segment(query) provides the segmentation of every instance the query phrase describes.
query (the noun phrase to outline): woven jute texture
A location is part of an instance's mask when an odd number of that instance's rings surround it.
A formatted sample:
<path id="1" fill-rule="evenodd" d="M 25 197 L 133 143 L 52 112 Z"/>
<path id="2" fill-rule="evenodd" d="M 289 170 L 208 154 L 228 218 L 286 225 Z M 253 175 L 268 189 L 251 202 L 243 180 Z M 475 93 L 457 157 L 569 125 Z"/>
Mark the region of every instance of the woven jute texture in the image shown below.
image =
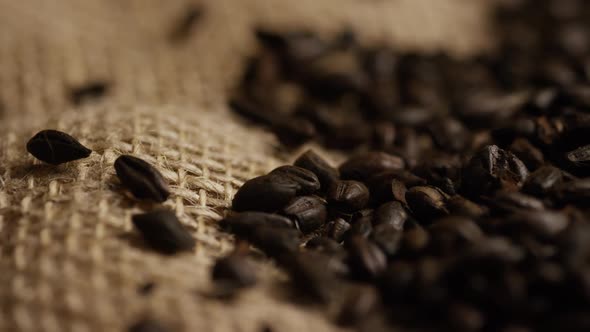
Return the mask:
<path id="1" fill-rule="evenodd" d="M 269 263 L 260 263 L 262 282 L 229 304 L 198 295 L 210 289 L 209 270 L 214 259 L 232 249 L 232 237 L 219 232 L 215 225 L 231 202 L 232 196 L 243 181 L 290 160 L 295 154 L 282 151 L 273 136 L 232 116 L 224 102 L 242 67 L 244 58 L 256 50 L 251 30 L 256 24 L 280 28 L 305 27 L 328 35 L 347 25 L 358 30 L 364 43 L 388 42 L 399 48 L 448 49 L 462 55 L 487 46 L 484 0 L 214 0 L 201 3 L 207 12 L 185 44 L 171 45 L 166 38 L 174 22 L 189 3 L 185 1 L 139 0 L 0 0 L 0 100 L 4 106 L 0 114 L 0 331 L 123 331 L 142 315 L 154 316 L 179 331 L 260 331 L 265 324 L 279 331 L 339 331 L 320 308 L 297 305 L 283 299 L 285 277 Z M 135 202 L 122 190 L 113 170 L 113 161 L 122 153 L 134 154 L 156 165 L 171 185 L 172 196 L 164 205 L 174 210 L 182 221 L 198 240 L 194 252 L 172 257 L 162 256 L 145 248 L 130 222 L 131 215 L 153 207 Z M 94 151 L 89 158 L 57 167 L 42 164 L 26 153 L 24 144 L 37 131 L 48 127 L 69 133 Z M 67 92 L 72 86 L 101 79 L 112 83 L 111 93 L 103 100 L 74 107 L 68 101 Z M 136 289 L 148 281 L 157 285 L 151 295 L 140 295 Z"/>

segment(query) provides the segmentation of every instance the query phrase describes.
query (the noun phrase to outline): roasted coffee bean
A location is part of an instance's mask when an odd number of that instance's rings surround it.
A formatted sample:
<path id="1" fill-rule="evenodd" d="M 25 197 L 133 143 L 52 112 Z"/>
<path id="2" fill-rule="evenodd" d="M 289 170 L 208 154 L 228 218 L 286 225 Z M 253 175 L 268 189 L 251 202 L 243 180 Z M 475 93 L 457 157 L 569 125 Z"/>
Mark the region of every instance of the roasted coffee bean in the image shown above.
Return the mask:
<path id="1" fill-rule="evenodd" d="M 218 259 L 212 269 L 212 277 L 213 281 L 232 283 L 239 287 L 250 287 L 257 283 L 257 277 L 256 268 L 246 255 L 233 253 L 225 257 Z"/>
<path id="2" fill-rule="evenodd" d="M 482 231 L 477 224 L 474 223 L 471 219 L 463 217 L 445 217 L 434 222 L 428 229 L 431 235 L 431 240 L 439 240 L 443 237 L 451 238 L 451 240 L 455 240 L 452 238 L 459 238 L 467 242 L 472 243 L 476 242 L 481 239 L 484 235 Z"/>
<path id="3" fill-rule="evenodd" d="M 403 232 L 402 230 L 389 223 L 381 223 L 374 226 L 370 235 L 370 240 L 376 244 L 388 257 L 395 255 L 401 243 Z"/>
<path id="4" fill-rule="evenodd" d="M 426 186 L 416 186 L 407 191 L 406 196 L 406 200 L 413 214 L 421 221 L 427 223 L 431 223 L 432 219 L 446 215 L 449 213 L 445 206 L 446 196 L 442 191 L 434 187 Z"/>
<path id="5" fill-rule="evenodd" d="M 387 260 L 385 254 L 381 251 L 382 250 L 365 237 L 358 235 L 354 235 L 348 243 L 348 248 L 350 264 L 352 271 L 357 277 L 365 279 L 371 279 L 380 275 L 385 269 L 387 265 Z"/>
<path id="6" fill-rule="evenodd" d="M 568 203 L 581 204 L 585 206 L 590 198 L 590 178 L 572 181 L 558 185 L 556 189 L 558 193 L 557 195 L 563 203 Z"/>
<path id="7" fill-rule="evenodd" d="M 297 251 L 300 243 L 299 232 L 293 229 L 278 227 L 261 226 L 254 229 L 251 235 L 246 239 L 270 257 L 277 258 L 283 255 L 292 253 Z"/>
<path id="8" fill-rule="evenodd" d="M 232 214 L 221 220 L 219 224 L 225 231 L 230 232 L 242 238 L 249 238 L 258 227 L 271 227 L 294 228 L 295 226 L 292 220 L 286 217 L 275 214 L 249 211 L 240 213 Z"/>
<path id="9" fill-rule="evenodd" d="M 326 222 L 327 212 L 326 205 L 325 207 L 326 202 L 317 196 L 302 196 L 294 198 L 282 211 L 282 214 L 292 219 L 302 233 L 306 234 L 314 231 L 320 227 Z"/>
<path id="10" fill-rule="evenodd" d="M 524 185 L 523 190 L 528 193 L 536 195 L 543 195 L 548 193 L 556 186 L 562 183 L 563 179 L 563 175 L 562 171 L 552 166 L 544 166 L 531 173 Z"/>
<path id="11" fill-rule="evenodd" d="M 272 212 L 280 210 L 288 204 L 297 194 L 302 189 L 300 184 L 281 174 L 259 176 L 245 182 L 242 186 L 236 193 L 232 202 L 232 208 L 236 211 L 255 211 Z"/>
<path id="12" fill-rule="evenodd" d="M 532 145 L 527 139 L 518 138 L 510 145 L 509 150 L 516 155 L 519 159 L 523 161 L 527 168 L 531 170 L 535 170 L 544 164 L 544 157 L 542 151 Z"/>
<path id="13" fill-rule="evenodd" d="M 323 159 L 316 153 L 312 150 L 308 150 L 298 158 L 294 163 L 294 165 L 308 170 L 312 172 L 316 175 L 319 180 L 321 184 L 321 188 L 324 192 L 332 184 L 338 180 L 339 176 L 339 171 L 328 164 L 328 162 Z"/>
<path id="14" fill-rule="evenodd" d="M 166 254 L 173 254 L 182 251 L 192 251 L 195 245 L 195 240 L 185 227 L 179 221 L 174 212 L 167 210 L 159 210 L 142 214 L 133 215 L 132 220 L 135 227 L 142 235 L 146 243 L 153 248 Z"/>
<path id="15" fill-rule="evenodd" d="M 84 85 L 73 88 L 70 92 L 70 98 L 71 102 L 75 105 L 79 105 L 87 101 L 93 100 L 97 100 L 101 98 L 107 94 L 110 88 L 109 83 L 98 81 L 90 82 Z"/>
<path id="16" fill-rule="evenodd" d="M 588 168 L 590 165 L 590 145 L 587 145 L 574 150 L 567 153 L 566 156 L 567 160 L 574 166 L 580 168 Z"/>
<path id="17" fill-rule="evenodd" d="M 330 187 L 327 193 L 327 199 L 330 204 L 345 212 L 353 212 L 361 209 L 365 207 L 369 200 L 369 190 L 363 183 L 356 181 L 338 181 Z"/>
<path id="18" fill-rule="evenodd" d="M 326 237 L 320 236 L 322 237 L 316 237 L 310 240 L 306 243 L 305 248 L 322 253 L 329 255 L 336 256 L 342 256 L 344 252 L 342 246 L 332 238 Z"/>
<path id="19" fill-rule="evenodd" d="M 368 179 L 372 176 L 383 172 L 399 170 L 405 168 L 404 161 L 399 157 L 381 152 L 370 152 L 368 153 L 360 154 L 353 157 L 339 167 L 342 179 L 349 180 L 356 180 L 363 181 Z"/>
<path id="20" fill-rule="evenodd" d="M 413 174 L 403 170 L 398 171 L 381 173 L 369 178 L 366 183 L 371 195 L 371 201 L 375 204 L 384 203 L 388 201 L 395 200 L 405 203 L 405 193 L 407 190 L 407 186 L 414 186 L 427 184 L 425 180 Z"/>
<path id="21" fill-rule="evenodd" d="M 488 213 L 486 208 L 471 201 L 461 196 L 457 195 L 452 197 L 447 200 L 446 206 L 451 214 L 455 215 L 476 218 L 478 218 L 483 216 Z"/>
<path id="22" fill-rule="evenodd" d="M 429 130 L 432 137 L 437 146 L 444 150 L 455 152 L 463 151 L 467 147 L 470 142 L 469 132 L 464 127 L 460 121 L 452 118 L 443 118 L 435 121 L 429 126 Z"/>
<path id="23" fill-rule="evenodd" d="M 492 192 L 499 189 L 512 190 L 517 190 L 522 186 L 528 175 L 528 171 L 524 163 L 511 153 L 503 150 L 493 144 L 484 148 L 477 153 L 469 162 L 463 170 L 462 179 L 462 189 L 470 195 L 475 196 Z"/>
<path id="24" fill-rule="evenodd" d="M 404 232 L 402 239 L 402 247 L 405 252 L 410 253 L 415 253 L 420 251 L 424 249 L 428 245 L 430 238 L 429 234 L 421 227 L 417 227 L 410 230 Z"/>
<path id="25" fill-rule="evenodd" d="M 336 321 L 339 325 L 346 326 L 351 326 L 360 323 L 362 320 L 367 318 L 370 313 L 378 304 L 378 295 L 374 288 L 366 286 L 362 287 L 356 287 L 349 291 L 345 298 L 345 299 L 340 308 Z"/>
<path id="26" fill-rule="evenodd" d="M 149 318 L 142 318 L 142 319 L 130 326 L 128 330 L 130 332 L 165 332 L 169 331 L 168 329 L 164 327 L 161 323 L 153 319 Z"/>
<path id="27" fill-rule="evenodd" d="M 407 213 L 404 207 L 398 202 L 390 202 L 380 205 L 375 211 L 373 223 L 376 225 L 385 224 L 390 224 L 400 231 L 404 229 L 404 224 L 408 217 Z"/>
<path id="28" fill-rule="evenodd" d="M 180 42 L 184 41 L 188 38 L 196 23 L 200 20 L 204 13 L 204 8 L 197 6 L 193 6 L 186 9 L 182 16 L 175 25 L 169 35 L 170 41 L 175 42 Z"/>
<path id="29" fill-rule="evenodd" d="M 451 328 L 456 331 L 480 331 L 484 326 L 485 322 L 485 318 L 481 312 L 474 307 L 467 305 L 459 303 L 455 303 L 450 306 L 448 315 L 449 317 Z"/>
<path id="30" fill-rule="evenodd" d="M 305 195 L 314 193 L 320 189 L 320 183 L 318 177 L 312 172 L 306 169 L 300 167 L 287 165 L 279 167 L 270 172 L 269 175 L 278 176 L 291 181 L 300 185 L 297 191 L 297 195 Z"/>
<path id="31" fill-rule="evenodd" d="M 340 243 L 344 238 L 345 233 L 351 228 L 351 225 L 342 218 L 338 218 L 328 223 L 326 228 L 325 235 L 326 236 Z"/>
<path id="32" fill-rule="evenodd" d="M 519 192 L 497 192 L 494 197 L 489 200 L 490 201 L 489 205 L 493 207 L 496 213 L 506 213 L 517 212 L 523 210 L 542 210 L 545 208 L 543 202 L 535 198 Z"/>
<path id="33" fill-rule="evenodd" d="M 524 211 L 522 212 L 514 213 L 506 220 L 506 226 L 512 229 L 516 228 L 517 229 L 522 228 L 526 230 L 532 231 L 540 235 L 550 237 L 555 235 L 564 230 L 569 224 L 569 220 L 567 216 L 562 213 L 551 211 Z"/>
<path id="34" fill-rule="evenodd" d="M 158 202 L 164 202 L 170 194 L 168 187 L 161 173 L 151 165 L 143 160 L 129 155 L 122 155 L 116 159 L 114 165 L 117 175 L 123 186 L 131 192 L 136 199 L 146 199 Z"/>
<path id="35" fill-rule="evenodd" d="M 54 130 L 43 130 L 38 133 L 29 140 L 26 147 L 28 152 L 36 158 L 49 164 L 56 165 L 80 159 L 87 158 L 93 151 L 80 144 L 75 138 L 65 133 Z"/>
<path id="36" fill-rule="evenodd" d="M 372 227 L 374 216 L 374 210 L 370 209 L 366 209 L 364 210 L 360 210 L 353 214 L 351 222 L 352 225 L 350 234 L 362 235 L 360 236 L 368 237 L 372 231 Z"/>

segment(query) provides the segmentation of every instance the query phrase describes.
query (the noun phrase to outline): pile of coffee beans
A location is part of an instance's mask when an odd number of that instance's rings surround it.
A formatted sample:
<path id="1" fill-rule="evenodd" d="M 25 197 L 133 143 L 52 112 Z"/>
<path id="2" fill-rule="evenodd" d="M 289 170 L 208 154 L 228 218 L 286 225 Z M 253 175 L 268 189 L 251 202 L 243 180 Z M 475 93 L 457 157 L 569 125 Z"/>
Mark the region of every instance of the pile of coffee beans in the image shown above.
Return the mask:
<path id="1" fill-rule="evenodd" d="M 262 51 L 249 61 L 244 77 L 229 104 L 236 112 L 274 131 L 286 146 L 298 146 L 311 140 L 349 153 L 350 158 L 336 169 L 314 151 L 307 151 L 290 166 L 282 166 L 265 175 L 247 181 L 235 194 L 231 212 L 219 225 L 264 252 L 289 274 L 297 292 L 331 308 L 336 302 L 341 308 L 334 321 L 374 332 L 364 324 L 376 314 L 392 325 L 439 331 L 590 331 L 590 209 L 590 28 L 590 7 L 582 0 L 503 0 L 494 13 L 497 47 L 493 53 L 458 59 L 443 53 L 407 53 L 388 46 L 362 46 L 349 30 L 328 41 L 308 31 L 275 32 L 262 29 L 255 30 Z"/>

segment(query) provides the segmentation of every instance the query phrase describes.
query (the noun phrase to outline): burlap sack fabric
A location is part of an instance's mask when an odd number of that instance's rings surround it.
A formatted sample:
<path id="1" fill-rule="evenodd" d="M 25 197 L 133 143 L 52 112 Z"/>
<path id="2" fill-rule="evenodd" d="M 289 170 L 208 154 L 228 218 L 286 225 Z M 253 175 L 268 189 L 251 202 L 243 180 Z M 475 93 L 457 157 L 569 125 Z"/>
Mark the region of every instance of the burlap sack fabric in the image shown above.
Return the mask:
<path id="1" fill-rule="evenodd" d="M 202 1 L 207 13 L 185 45 L 171 45 L 166 37 L 174 20 L 184 11 L 186 1 L 136 0 L 32 0 L 22 1 L 0 0 L 0 100 L 3 104 L 0 127 L 0 331 L 122 331 L 142 315 L 153 316 L 182 331 L 260 331 L 264 324 L 281 331 L 337 331 L 319 308 L 296 305 L 284 300 L 284 276 L 270 265 L 261 264 L 262 283 L 231 303 L 218 302 L 198 295 L 210 288 L 209 269 L 214 258 L 232 249 L 231 238 L 214 228 L 241 182 L 292 158 L 292 154 L 282 151 L 273 136 L 234 117 L 226 108 L 225 97 L 241 71 L 244 57 L 253 52 L 255 46 L 250 29 L 255 25 L 279 27 L 307 27 L 327 34 L 347 25 L 359 30 L 363 42 L 391 42 L 399 47 L 444 48 L 463 54 L 486 46 L 483 1 L 469 0 L 228 0 Z M 151 208 L 128 199 L 114 175 L 113 162 L 121 153 L 131 153 L 157 165 L 171 185 L 172 195 L 165 205 L 172 208 L 199 241 L 194 253 L 166 258 L 145 248 L 130 224 L 130 215 Z M 37 130 L 53 128 L 69 133 L 95 152 L 88 159 L 56 167 L 40 164 L 24 151 L 25 143 Z M 98 79 L 113 83 L 111 94 L 102 101 L 73 108 L 66 96 L 70 87 Z M 157 285 L 151 296 L 140 295 L 136 289 L 148 281 Z"/>

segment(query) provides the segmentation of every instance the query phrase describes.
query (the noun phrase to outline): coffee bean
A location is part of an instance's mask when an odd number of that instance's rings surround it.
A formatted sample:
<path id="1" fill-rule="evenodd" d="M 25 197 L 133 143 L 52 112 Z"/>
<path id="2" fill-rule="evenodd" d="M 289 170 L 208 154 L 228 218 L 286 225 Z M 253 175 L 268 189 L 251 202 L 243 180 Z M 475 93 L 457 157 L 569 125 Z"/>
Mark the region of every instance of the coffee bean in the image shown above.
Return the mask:
<path id="1" fill-rule="evenodd" d="M 242 186 L 236 193 L 232 202 L 232 208 L 236 211 L 253 211 L 272 212 L 280 210 L 290 202 L 297 194 L 301 190 L 301 185 L 285 175 L 279 174 L 259 176 L 245 182 Z"/>
<path id="2" fill-rule="evenodd" d="M 401 244 L 402 237 L 403 231 L 390 223 L 381 223 L 374 226 L 370 235 L 370 240 L 374 243 L 389 257 L 391 257 L 396 254 Z"/>
<path id="3" fill-rule="evenodd" d="M 168 187 L 161 173 L 151 165 L 143 160 L 129 155 L 122 155 L 116 159 L 114 165 L 117 175 L 123 186 L 131 192 L 136 199 L 146 199 L 158 202 L 164 202 L 170 194 Z"/>
<path id="4" fill-rule="evenodd" d="M 496 193 L 492 200 L 490 198 L 490 205 L 494 208 L 497 213 L 504 213 L 517 212 L 523 210 L 542 210 L 545 208 L 543 202 L 542 202 L 535 198 L 518 192 L 500 192 L 502 191 Z"/>
<path id="5" fill-rule="evenodd" d="M 326 222 L 327 212 L 325 204 L 325 201 L 316 196 L 302 196 L 294 198 L 282 211 L 282 214 L 292 219 L 304 235 L 310 233 L 321 227 Z"/>
<path id="6" fill-rule="evenodd" d="M 326 228 L 325 235 L 326 236 L 338 242 L 342 242 L 344 238 L 345 233 L 351 228 L 351 225 L 342 218 L 338 218 L 328 223 Z"/>
<path id="7" fill-rule="evenodd" d="M 544 166 L 531 173 L 524 185 L 523 190 L 528 193 L 536 195 L 541 195 L 549 193 L 554 187 L 558 185 L 563 181 L 563 177 L 562 172 L 558 169 L 552 166 Z"/>
<path id="8" fill-rule="evenodd" d="M 524 163 L 511 153 L 492 145 L 484 148 L 477 153 L 469 162 L 463 170 L 462 179 L 462 189 L 467 193 L 474 196 L 489 193 L 499 189 L 512 190 L 517 190 L 522 186 L 528 175 L 528 171 Z"/>
<path id="9" fill-rule="evenodd" d="M 337 284 L 335 277 L 330 270 L 326 268 L 329 258 L 320 254 L 312 253 L 297 253 L 288 256 L 282 260 L 282 266 L 287 270 L 292 281 L 298 291 L 314 299 L 323 303 L 328 303 L 333 299 Z"/>
<path id="10" fill-rule="evenodd" d="M 229 255 L 219 259 L 215 263 L 212 270 L 212 279 L 216 281 L 234 284 L 239 287 L 250 287 L 257 283 L 257 277 L 256 268 L 246 255 L 233 253 Z"/>
<path id="11" fill-rule="evenodd" d="M 588 167 L 590 164 L 590 145 L 587 145 L 574 150 L 567 153 L 566 156 L 567 160 L 573 165 L 577 167 L 584 168 Z"/>
<path id="12" fill-rule="evenodd" d="M 153 319 L 149 318 L 143 318 L 129 327 L 128 331 L 131 332 L 164 332 L 169 331 L 168 329 L 164 327 L 161 323 Z"/>
<path id="13" fill-rule="evenodd" d="M 443 236 L 448 235 L 452 237 L 458 237 L 467 242 L 473 243 L 481 239 L 484 235 L 482 231 L 477 224 L 474 223 L 471 219 L 463 217 L 445 217 L 434 222 L 428 229 L 431 235 L 431 239 L 435 240 L 439 239 Z"/>
<path id="14" fill-rule="evenodd" d="M 328 190 L 327 197 L 328 202 L 339 209 L 345 212 L 352 212 L 364 208 L 367 204 L 369 200 L 369 190 L 363 183 L 356 181 L 338 181 L 331 186 Z"/>
<path id="15" fill-rule="evenodd" d="M 407 213 L 403 206 L 398 202 L 391 202 L 380 205 L 375 211 L 375 214 L 373 222 L 375 225 L 386 224 L 390 224 L 400 231 L 404 229 L 404 224 L 408 217 Z"/>
<path id="16" fill-rule="evenodd" d="M 356 287 L 348 292 L 337 316 L 336 321 L 339 325 L 346 326 L 351 326 L 359 323 L 368 316 L 378 303 L 378 295 L 374 288 L 368 287 Z"/>
<path id="17" fill-rule="evenodd" d="M 386 257 L 379 247 L 364 237 L 359 235 L 354 235 L 348 243 L 348 249 L 351 269 L 356 276 L 364 279 L 367 278 L 371 279 L 377 277 L 385 270 L 387 263 Z"/>
<path id="18" fill-rule="evenodd" d="M 370 209 L 364 209 L 366 210 L 361 210 L 354 213 L 352 217 L 352 220 L 351 234 L 360 235 L 366 237 L 370 235 L 372 231 L 372 227 L 374 216 L 374 210 Z"/>
<path id="19" fill-rule="evenodd" d="M 360 154 L 353 157 L 339 167 L 342 179 L 365 181 L 366 180 L 373 175 L 384 172 L 399 170 L 404 168 L 404 163 L 402 159 L 396 156 L 381 152 L 370 152 L 368 153 Z"/>
<path id="20" fill-rule="evenodd" d="M 185 11 L 175 24 L 174 28 L 172 30 L 169 35 L 170 41 L 175 43 L 182 42 L 189 38 L 190 34 L 193 29 L 195 25 L 202 17 L 204 13 L 204 8 L 197 6 L 192 6 L 185 9 Z"/>
<path id="21" fill-rule="evenodd" d="M 109 83 L 100 81 L 96 81 L 94 82 L 90 82 L 84 85 L 73 88 L 70 92 L 70 98 L 71 102 L 75 105 L 79 105 L 86 101 L 97 100 L 101 98 L 108 93 L 110 87 Z"/>
<path id="22" fill-rule="evenodd" d="M 510 145 L 509 150 L 515 154 L 519 159 L 523 161 L 527 168 L 531 170 L 535 170 L 544 164 L 544 157 L 542 151 L 532 145 L 527 139 L 518 138 Z"/>
<path id="23" fill-rule="evenodd" d="M 486 208 L 475 203 L 458 195 L 455 195 L 447 200 L 446 206 L 451 214 L 468 217 L 477 218 L 484 216 L 487 212 Z"/>
<path id="24" fill-rule="evenodd" d="M 445 206 L 446 196 L 443 192 L 434 187 L 426 186 L 416 186 L 407 191 L 406 196 L 406 200 L 413 214 L 421 221 L 427 223 L 431 222 L 435 218 L 443 216 L 449 213 Z"/>
<path id="25" fill-rule="evenodd" d="M 316 153 L 312 150 L 308 150 L 297 159 L 294 163 L 294 165 L 308 170 L 312 172 L 316 175 L 319 180 L 321 184 L 321 188 L 324 192 L 332 184 L 339 178 L 339 174 L 338 170 L 329 165 L 328 162 L 323 159 Z"/>
<path id="26" fill-rule="evenodd" d="M 195 240 L 185 227 L 181 223 L 173 212 L 168 210 L 158 210 L 142 214 L 133 215 L 132 220 L 135 227 L 142 235 L 147 244 L 157 250 L 167 254 L 173 254 L 182 251 L 192 251 L 195 245 Z"/>
<path id="27" fill-rule="evenodd" d="M 460 121 L 452 118 L 444 118 L 433 122 L 429 127 L 430 133 L 434 141 L 441 149 L 453 152 L 458 152 L 464 150 L 468 145 L 470 141 L 469 132 L 464 127 Z"/>
<path id="28" fill-rule="evenodd" d="M 92 152 L 91 150 L 83 146 L 73 137 L 65 133 L 54 130 L 43 130 L 38 133 L 29 140 L 26 147 L 28 152 L 36 158 L 49 164 L 56 165 L 80 159 L 87 158 Z"/>
<path id="29" fill-rule="evenodd" d="M 556 187 L 558 197 L 565 203 L 586 204 L 590 198 L 590 179 L 583 179 L 560 184 Z"/>
<path id="30" fill-rule="evenodd" d="M 221 220 L 219 224 L 225 231 L 233 233 L 239 237 L 246 238 L 250 237 L 258 227 L 271 227 L 294 228 L 295 226 L 292 220 L 286 217 L 275 214 L 260 212 L 247 211 L 249 212 L 244 212 L 230 215 Z"/>
<path id="31" fill-rule="evenodd" d="M 322 253 L 329 255 L 336 256 L 341 256 L 344 252 L 342 246 L 332 238 L 326 237 L 320 236 L 322 237 L 315 237 L 307 242 L 305 248 Z"/>
<path id="32" fill-rule="evenodd" d="M 292 253 L 297 251 L 300 243 L 299 232 L 295 230 L 281 227 L 274 227 L 262 226 L 254 229 L 251 235 L 246 239 L 270 257 L 277 258 L 283 255 Z"/>
<path id="33" fill-rule="evenodd" d="M 566 215 L 558 212 L 548 211 L 522 211 L 524 212 L 513 213 L 507 220 L 507 227 L 514 228 L 522 228 L 529 231 L 532 231 L 542 236 L 550 237 L 555 235 L 564 230 L 569 225 L 569 220 Z"/>
<path id="34" fill-rule="evenodd" d="M 312 172 L 306 169 L 300 167 L 287 165 L 279 167 L 270 172 L 269 175 L 273 175 L 278 176 L 291 181 L 298 184 L 297 195 L 306 195 L 314 193 L 320 189 L 320 183 L 318 177 Z"/>

